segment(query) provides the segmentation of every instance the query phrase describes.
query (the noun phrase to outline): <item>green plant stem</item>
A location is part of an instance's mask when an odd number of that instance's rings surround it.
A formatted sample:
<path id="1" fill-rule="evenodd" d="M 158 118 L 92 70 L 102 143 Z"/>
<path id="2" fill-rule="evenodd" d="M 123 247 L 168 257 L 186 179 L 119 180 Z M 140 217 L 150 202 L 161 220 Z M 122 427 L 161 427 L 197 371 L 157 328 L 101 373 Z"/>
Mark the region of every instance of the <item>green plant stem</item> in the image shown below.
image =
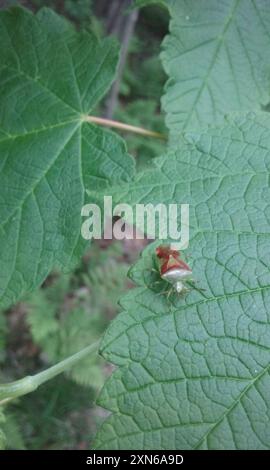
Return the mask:
<path id="1" fill-rule="evenodd" d="M 0 405 L 3 405 L 11 400 L 32 392 L 36 390 L 39 386 L 63 372 L 69 369 L 82 359 L 94 352 L 98 352 L 99 342 L 98 341 L 76 353 L 53 366 L 35 375 L 31 376 L 27 376 L 22 379 L 12 382 L 5 384 L 0 385 Z"/>
<path id="2" fill-rule="evenodd" d="M 142 135 L 159 139 L 163 140 L 167 140 L 167 136 L 163 134 L 145 129 L 145 128 L 138 127 L 130 125 L 118 121 L 87 115 L 89 116 L 84 116 L 85 121 L 97 124 L 108 127 L 117 128 L 123 131 L 126 131 L 136 133 Z"/>

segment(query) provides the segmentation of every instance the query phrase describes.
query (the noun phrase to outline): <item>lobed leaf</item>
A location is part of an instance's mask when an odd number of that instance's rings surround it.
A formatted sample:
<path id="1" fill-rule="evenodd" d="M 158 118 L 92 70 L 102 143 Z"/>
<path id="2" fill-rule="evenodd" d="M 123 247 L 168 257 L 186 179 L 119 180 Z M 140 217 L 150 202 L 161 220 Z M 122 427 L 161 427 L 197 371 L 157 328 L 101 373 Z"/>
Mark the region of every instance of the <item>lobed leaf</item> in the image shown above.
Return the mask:
<path id="1" fill-rule="evenodd" d="M 0 305 L 5 307 L 16 301 L 24 293 L 37 287 L 53 268 L 69 269 L 85 247 L 80 235 L 81 208 L 85 201 L 86 188 L 96 191 L 101 190 L 109 194 L 110 188 L 130 179 L 133 173 L 134 163 L 127 154 L 124 142 L 112 133 L 85 122 L 86 116 L 104 95 L 113 80 L 118 60 L 118 47 L 112 39 L 99 42 L 87 32 L 76 33 L 67 22 L 48 10 L 42 10 L 36 17 L 22 7 L 0 12 L 0 188 L 0 260 L 1 264 L 0 283 Z"/>

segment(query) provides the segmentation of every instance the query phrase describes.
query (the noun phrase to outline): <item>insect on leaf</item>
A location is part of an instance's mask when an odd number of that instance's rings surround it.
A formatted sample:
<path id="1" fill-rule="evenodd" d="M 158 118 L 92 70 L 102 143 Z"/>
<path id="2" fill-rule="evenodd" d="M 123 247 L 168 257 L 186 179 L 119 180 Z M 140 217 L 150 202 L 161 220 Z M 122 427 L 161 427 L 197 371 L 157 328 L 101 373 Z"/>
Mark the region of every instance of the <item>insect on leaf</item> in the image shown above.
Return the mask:
<path id="1" fill-rule="evenodd" d="M 270 195 L 269 180 L 270 158 L 270 120 L 268 112 L 232 117 L 223 126 L 199 133 L 190 133 L 180 139 L 178 148 L 157 160 L 156 169 L 138 176 L 136 182 L 129 186 L 125 196 L 131 202 L 145 202 L 186 203 L 190 204 L 190 245 L 188 250 L 192 257 L 189 261 L 195 279 L 205 291 L 193 290 L 185 296 L 179 296 L 171 303 L 158 294 L 152 283 L 156 276 L 152 274 L 154 247 L 150 245 L 132 271 L 132 279 L 139 285 L 122 300 L 123 311 L 108 329 L 101 348 L 104 357 L 118 366 L 101 393 L 98 403 L 112 412 L 99 431 L 96 441 L 96 448 L 111 449 L 270 449 L 269 393 L 270 385 L 270 251 Z"/>

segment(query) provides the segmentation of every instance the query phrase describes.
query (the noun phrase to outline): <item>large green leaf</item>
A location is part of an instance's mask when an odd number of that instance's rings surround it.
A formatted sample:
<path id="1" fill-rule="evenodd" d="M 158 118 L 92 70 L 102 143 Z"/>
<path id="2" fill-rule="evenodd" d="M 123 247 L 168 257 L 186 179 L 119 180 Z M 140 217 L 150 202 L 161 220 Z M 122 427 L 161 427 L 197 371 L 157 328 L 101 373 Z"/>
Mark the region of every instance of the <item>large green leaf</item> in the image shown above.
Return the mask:
<path id="1" fill-rule="evenodd" d="M 112 133 L 85 122 L 85 117 L 102 97 L 113 80 L 118 58 L 118 48 L 112 39 L 99 42 L 87 33 L 76 33 L 69 24 L 48 10 L 44 10 L 36 16 L 21 8 L 15 8 L 0 14 L 0 217 L 0 306 L 6 306 L 13 302 L 26 291 L 31 290 L 41 283 L 53 267 L 68 268 L 82 249 L 82 241 L 80 236 L 81 208 L 85 200 L 85 188 L 100 189 L 108 194 L 111 186 L 130 179 L 133 172 L 133 160 L 127 155 L 124 143 Z"/>
<path id="2" fill-rule="evenodd" d="M 172 142 L 177 141 L 178 133 L 184 130 L 199 129 L 209 124 L 217 124 L 221 122 L 224 115 L 233 111 L 239 111 L 260 110 L 261 106 L 268 104 L 270 86 L 268 57 L 270 53 L 270 4 L 268 0 L 226 0 L 222 1 L 214 0 L 163 0 L 167 5 L 171 13 L 170 33 L 165 40 L 163 46 L 162 61 L 169 78 L 163 102 L 163 106 L 167 114 L 167 124 L 171 132 Z M 149 4 L 153 2 L 139 0 L 137 5 Z"/>
<path id="3" fill-rule="evenodd" d="M 105 358 L 119 366 L 105 386 L 98 403 L 113 412 L 101 428 L 97 436 L 96 447 L 107 449 L 270 449 L 270 311 L 269 307 L 270 299 L 270 193 L 269 180 L 270 158 L 270 116 L 266 113 L 235 117 L 220 127 L 196 134 L 188 134 L 180 139 L 178 149 L 157 160 L 157 168 L 138 176 L 136 181 L 127 188 L 124 200 L 132 202 L 190 203 L 190 251 L 194 277 L 205 291 L 192 290 L 186 297 L 173 298 L 169 301 L 157 293 L 165 288 L 154 284 L 157 275 L 152 272 L 154 247 L 150 245 L 132 272 L 132 278 L 139 286 L 122 300 L 123 311 L 111 325 L 103 341 L 101 351 Z"/>

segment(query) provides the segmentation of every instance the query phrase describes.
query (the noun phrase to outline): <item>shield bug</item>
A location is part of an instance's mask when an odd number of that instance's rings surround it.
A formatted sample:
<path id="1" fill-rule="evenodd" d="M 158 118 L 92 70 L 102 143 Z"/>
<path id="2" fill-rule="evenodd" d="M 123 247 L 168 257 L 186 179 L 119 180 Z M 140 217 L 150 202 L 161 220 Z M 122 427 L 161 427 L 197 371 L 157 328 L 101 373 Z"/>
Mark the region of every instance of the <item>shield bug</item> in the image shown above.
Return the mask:
<path id="1" fill-rule="evenodd" d="M 171 249 L 169 245 L 162 245 L 156 248 L 156 255 L 158 259 L 159 265 L 159 271 L 161 278 L 171 284 L 173 290 L 180 294 L 187 292 L 189 290 L 186 286 L 186 281 L 191 286 L 192 278 L 192 270 L 186 262 L 181 259 L 181 254 L 179 251 Z M 170 295 L 170 290 L 168 292 Z"/>

